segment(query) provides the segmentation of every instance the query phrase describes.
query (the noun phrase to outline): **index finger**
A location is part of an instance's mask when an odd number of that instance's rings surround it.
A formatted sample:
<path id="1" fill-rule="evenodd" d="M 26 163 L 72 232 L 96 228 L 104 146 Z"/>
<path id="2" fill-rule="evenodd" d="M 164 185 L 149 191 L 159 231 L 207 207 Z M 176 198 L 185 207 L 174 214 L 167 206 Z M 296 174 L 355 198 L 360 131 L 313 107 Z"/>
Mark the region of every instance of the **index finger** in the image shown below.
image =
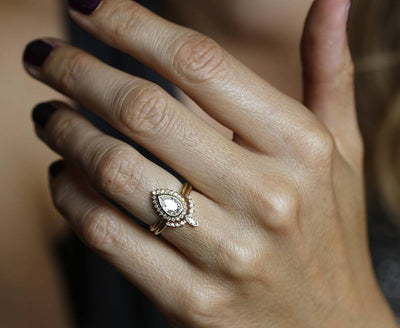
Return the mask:
<path id="1" fill-rule="evenodd" d="M 193 99 L 211 116 L 235 132 L 238 136 L 256 149 L 270 153 L 282 148 L 278 140 L 284 140 L 286 148 L 288 144 L 288 136 L 292 135 L 294 130 L 299 131 L 315 121 L 314 117 L 304 106 L 280 92 L 259 77 L 234 58 L 214 41 L 206 36 L 187 28 L 172 23 L 158 16 L 131 0 L 103 0 L 98 8 L 92 12 L 87 11 L 83 14 L 71 9 L 71 17 L 85 29 L 103 41 L 133 56 L 168 79 L 179 87 Z M 71 1 L 73 8 L 79 8 L 82 12 L 82 4 L 87 1 Z M 91 0 L 90 3 L 100 3 L 100 0 Z M 299 145 L 299 139 L 294 144 Z"/>

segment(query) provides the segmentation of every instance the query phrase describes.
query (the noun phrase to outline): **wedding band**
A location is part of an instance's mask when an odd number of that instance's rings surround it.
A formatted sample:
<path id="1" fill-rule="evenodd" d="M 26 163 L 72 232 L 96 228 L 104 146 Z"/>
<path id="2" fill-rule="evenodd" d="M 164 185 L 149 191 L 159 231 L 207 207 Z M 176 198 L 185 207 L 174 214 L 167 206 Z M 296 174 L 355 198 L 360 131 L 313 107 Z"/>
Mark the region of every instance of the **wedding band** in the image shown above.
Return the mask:
<path id="1" fill-rule="evenodd" d="M 167 227 L 177 228 L 183 226 L 187 223 L 195 228 L 199 225 L 196 219 L 192 216 L 194 212 L 194 205 L 190 194 L 192 190 L 192 186 L 187 182 L 185 182 L 180 193 L 167 189 L 157 189 L 152 192 L 152 200 L 154 208 L 160 218 L 156 223 L 150 226 L 150 231 L 157 235 L 158 235 Z"/>

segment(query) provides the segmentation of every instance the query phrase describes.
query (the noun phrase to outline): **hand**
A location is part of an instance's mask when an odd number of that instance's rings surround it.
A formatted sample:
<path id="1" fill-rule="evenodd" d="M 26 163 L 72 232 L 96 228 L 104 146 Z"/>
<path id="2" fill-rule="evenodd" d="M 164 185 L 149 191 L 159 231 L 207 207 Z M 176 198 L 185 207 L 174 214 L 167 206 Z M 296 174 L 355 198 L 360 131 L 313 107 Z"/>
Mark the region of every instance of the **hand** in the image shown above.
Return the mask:
<path id="1" fill-rule="evenodd" d="M 93 190 L 99 190 L 149 225 L 159 220 L 151 204 L 151 191 L 157 188 L 180 190 L 181 184 L 173 175 L 151 162 L 131 147 L 99 131 L 67 104 L 54 102 L 35 108 L 34 117 L 39 137 L 67 161 L 52 167 L 51 189 L 55 205 L 70 222 L 82 240 L 112 263 L 135 285 L 148 295 L 174 324 L 184 327 L 386 327 L 396 324 L 378 289 L 370 263 L 366 233 L 361 140 L 356 119 L 353 90 L 353 68 L 346 38 L 346 23 L 349 0 L 319 0 L 315 2 L 305 27 L 303 50 L 305 98 L 302 104 L 286 96 L 258 77 L 206 36 L 168 22 L 129 0 L 104 0 L 94 12 L 84 14 L 71 10 L 72 18 L 85 29 L 108 44 L 128 53 L 160 73 L 187 93 L 209 114 L 234 132 L 234 141 L 225 138 L 154 84 L 111 68 L 88 54 L 59 40 L 47 39 L 30 45 L 25 52 L 25 67 L 31 75 L 79 102 L 156 155 L 192 183 L 195 189 L 192 194 L 200 227 L 166 228 L 161 240 L 134 223 Z"/>

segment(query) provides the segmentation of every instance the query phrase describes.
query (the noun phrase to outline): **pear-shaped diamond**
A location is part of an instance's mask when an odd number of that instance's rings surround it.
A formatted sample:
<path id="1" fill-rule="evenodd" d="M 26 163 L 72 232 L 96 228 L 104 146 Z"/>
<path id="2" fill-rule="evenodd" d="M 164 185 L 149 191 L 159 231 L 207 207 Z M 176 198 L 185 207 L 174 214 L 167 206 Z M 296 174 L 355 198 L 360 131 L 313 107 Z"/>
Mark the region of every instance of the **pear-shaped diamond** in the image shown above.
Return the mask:
<path id="1" fill-rule="evenodd" d="M 166 195 L 160 194 L 162 195 L 158 195 L 158 200 L 162 210 L 169 216 L 171 217 L 175 217 L 179 216 L 182 212 L 184 207 L 181 201 L 176 197 L 172 195 Z"/>

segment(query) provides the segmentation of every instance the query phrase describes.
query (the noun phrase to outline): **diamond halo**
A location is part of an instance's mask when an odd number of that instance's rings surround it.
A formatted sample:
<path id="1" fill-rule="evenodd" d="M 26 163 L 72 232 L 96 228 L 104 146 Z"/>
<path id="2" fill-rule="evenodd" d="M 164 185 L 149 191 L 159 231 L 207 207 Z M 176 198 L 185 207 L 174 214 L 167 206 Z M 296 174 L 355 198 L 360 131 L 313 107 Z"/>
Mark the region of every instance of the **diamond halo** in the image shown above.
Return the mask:
<path id="1" fill-rule="evenodd" d="M 166 189 L 157 189 L 152 192 L 152 199 L 153 205 L 155 209 L 158 214 L 162 219 L 166 220 L 166 226 L 173 227 L 175 228 L 184 226 L 187 223 L 192 226 L 196 227 L 199 225 L 196 219 L 192 215 L 194 212 L 194 205 L 192 199 L 189 195 L 183 195 L 176 192 L 172 190 Z"/>

